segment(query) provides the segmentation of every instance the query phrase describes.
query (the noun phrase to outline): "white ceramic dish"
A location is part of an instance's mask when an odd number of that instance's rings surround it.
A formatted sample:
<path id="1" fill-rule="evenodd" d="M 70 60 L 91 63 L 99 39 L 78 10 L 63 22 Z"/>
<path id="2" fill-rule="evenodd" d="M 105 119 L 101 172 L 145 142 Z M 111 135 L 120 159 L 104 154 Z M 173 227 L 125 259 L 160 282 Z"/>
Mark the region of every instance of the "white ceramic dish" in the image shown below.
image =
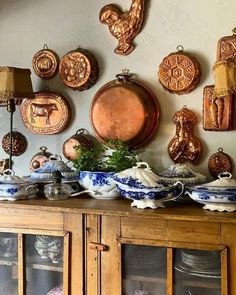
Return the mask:
<path id="1" fill-rule="evenodd" d="M 190 187 L 187 190 L 188 195 L 195 201 L 204 205 L 203 209 L 208 209 L 212 211 L 226 211 L 231 212 L 236 211 L 236 180 L 232 179 L 232 175 L 228 172 L 219 175 L 219 179 L 212 182 L 201 185 Z"/>
<path id="2" fill-rule="evenodd" d="M 165 207 L 164 202 L 175 199 L 181 195 L 184 189 L 184 187 L 182 183 L 178 181 L 173 184 L 169 184 L 161 182 L 158 176 L 154 173 L 152 171 L 148 164 L 144 162 L 139 162 L 135 167 L 128 169 L 114 175 L 114 181 L 121 196 L 133 200 L 130 206 L 135 206 L 140 209 L 149 208 L 155 209 L 159 207 Z"/>
<path id="3" fill-rule="evenodd" d="M 118 192 L 115 184 L 113 180 L 113 177 L 114 173 L 112 172 L 98 172 L 84 171 L 80 171 L 79 176 L 79 182 L 82 187 L 87 190 L 88 194 L 92 197 L 96 199 L 103 199 L 110 200 L 120 198 L 119 192 Z"/>

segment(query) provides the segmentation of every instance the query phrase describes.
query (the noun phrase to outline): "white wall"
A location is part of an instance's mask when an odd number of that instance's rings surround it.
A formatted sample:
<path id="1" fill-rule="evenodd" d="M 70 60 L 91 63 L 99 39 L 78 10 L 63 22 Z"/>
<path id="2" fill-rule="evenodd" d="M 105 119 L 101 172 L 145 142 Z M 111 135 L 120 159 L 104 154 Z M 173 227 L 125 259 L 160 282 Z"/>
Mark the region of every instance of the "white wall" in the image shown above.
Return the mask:
<path id="1" fill-rule="evenodd" d="M 153 0 L 147 0 L 147 7 L 144 26 L 142 32 L 135 38 L 136 48 L 129 56 L 118 56 L 113 51 L 116 45 L 116 41 L 108 31 L 107 27 L 99 23 L 98 16 L 100 9 L 111 1 L 107 0 L 9 0 L 0 0 L 0 66 L 32 67 L 31 62 L 33 54 L 41 49 L 45 43 L 61 57 L 70 50 L 76 49 L 79 45 L 92 51 L 97 57 L 100 67 L 100 74 L 98 82 L 90 89 L 82 92 L 74 91 L 64 86 L 58 75 L 51 80 L 45 81 L 36 76 L 32 69 L 32 79 L 35 92 L 41 90 L 46 84 L 52 90 L 60 92 L 69 100 L 73 110 L 73 120 L 68 129 L 55 135 L 36 135 L 28 131 L 24 126 L 21 120 L 19 109 L 15 112 L 14 121 L 14 127 L 28 138 L 28 149 L 21 157 L 14 157 L 14 169 L 18 175 L 25 175 L 29 173 L 28 166 L 31 158 L 38 150 L 41 145 L 46 145 L 49 151 L 61 154 L 62 143 L 78 129 L 83 127 L 92 132 L 89 119 L 89 107 L 94 94 L 102 85 L 111 80 L 124 68 L 128 68 L 141 80 L 147 83 L 156 95 L 161 109 L 161 115 L 159 127 L 152 141 L 144 147 L 144 159 L 157 168 L 158 172 L 168 167 L 172 163 L 167 152 L 167 145 L 175 133 L 175 126 L 172 122 L 172 117 L 174 113 L 185 105 L 197 114 L 199 121 L 195 128 L 195 134 L 202 140 L 203 152 L 200 162 L 195 169 L 208 175 L 207 163 L 210 156 L 220 147 L 234 159 L 236 158 L 236 131 L 222 132 L 209 132 L 203 130 L 202 123 L 202 91 L 204 86 L 214 83 L 211 70 L 216 57 L 216 45 L 219 38 L 226 35 L 231 35 L 231 31 L 236 25 L 236 0 L 179 0 L 167 0 L 163 1 Z M 157 72 L 159 65 L 164 57 L 175 50 L 178 44 L 184 45 L 185 51 L 195 54 L 201 64 L 203 73 L 201 84 L 190 94 L 180 96 L 166 92 L 162 88 L 157 79 Z M 0 108 L 0 138 L 9 131 L 9 115 L 5 108 Z M 132 0 L 113 0 L 123 8 L 128 8 Z M 6 158 L 7 154 L 0 148 L 0 158 Z"/>

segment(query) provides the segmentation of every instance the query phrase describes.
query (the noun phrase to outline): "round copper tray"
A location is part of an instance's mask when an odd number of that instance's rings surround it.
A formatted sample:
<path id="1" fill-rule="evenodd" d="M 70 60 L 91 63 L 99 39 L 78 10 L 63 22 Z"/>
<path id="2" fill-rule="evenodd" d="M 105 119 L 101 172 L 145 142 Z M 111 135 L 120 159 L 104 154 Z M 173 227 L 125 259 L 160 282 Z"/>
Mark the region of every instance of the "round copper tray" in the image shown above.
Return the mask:
<path id="1" fill-rule="evenodd" d="M 148 142 L 155 133 L 159 119 L 159 108 L 155 97 L 148 87 L 138 81 L 131 78 L 132 75 L 126 74 L 119 74 L 116 80 L 111 81 L 104 85 L 95 95 L 91 104 L 90 111 L 90 118 L 93 129 L 97 138 L 104 143 L 112 139 L 118 139 L 123 141 L 133 148 L 137 148 Z"/>
<path id="2" fill-rule="evenodd" d="M 66 128 L 70 120 L 70 108 L 68 102 L 59 93 L 53 92 L 39 92 L 35 94 L 35 99 L 24 99 L 21 105 L 21 115 L 24 123 L 28 130 L 33 133 L 42 134 L 54 134 L 60 132 Z"/>
<path id="3" fill-rule="evenodd" d="M 159 67 L 159 73 L 158 71 L 159 80 L 163 87 L 172 93 L 181 94 L 186 94 L 190 92 L 197 87 L 200 81 L 201 77 L 201 71 L 199 63 L 195 57 L 187 53 L 183 52 L 182 46 L 177 47 L 178 52 L 172 53 L 163 59 L 163 60 Z"/>
<path id="4" fill-rule="evenodd" d="M 61 79 L 65 85 L 73 89 L 73 90 L 77 90 L 82 91 L 88 89 L 93 86 L 96 82 L 98 78 L 98 73 L 99 71 L 98 64 L 95 58 L 92 53 L 87 50 L 79 48 L 79 49 L 69 52 L 65 55 L 62 58 L 59 65 L 59 72 Z"/>
<path id="5" fill-rule="evenodd" d="M 57 74 L 59 59 L 56 53 L 46 47 L 44 47 L 44 49 L 38 51 L 33 57 L 32 63 L 34 71 L 35 71 L 36 75 L 44 79 L 49 79 L 53 77 Z"/>

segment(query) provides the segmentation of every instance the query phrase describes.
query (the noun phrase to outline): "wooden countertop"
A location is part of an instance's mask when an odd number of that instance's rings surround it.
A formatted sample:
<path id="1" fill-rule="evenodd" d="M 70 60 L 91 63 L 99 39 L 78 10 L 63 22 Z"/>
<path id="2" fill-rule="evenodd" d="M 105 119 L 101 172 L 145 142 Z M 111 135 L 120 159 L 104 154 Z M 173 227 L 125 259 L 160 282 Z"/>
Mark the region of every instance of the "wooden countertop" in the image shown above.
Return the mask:
<path id="1" fill-rule="evenodd" d="M 84 197 L 71 198 L 67 200 L 59 201 L 50 201 L 45 198 L 28 200 L 22 200 L 10 202 L 8 201 L 0 201 L 0 207 L 2 208 L 11 209 L 38 210 L 58 212 L 74 212 L 88 214 L 111 215 L 140 217 L 147 218 L 181 220 L 183 220 L 217 222 L 230 223 L 236 223 L 236 212 L 232 213 L 224 212 L 212 212 L 208 210 L 204 210 L 200 204 L 194 203 L 190 204 L 174 202 L 170 202 L 166 203 L 166 208 L 150 209 L 138 209 L 130 206 L 131 201 L 123 199 L 113 200 L 97 200 L 85 195 Z"/>

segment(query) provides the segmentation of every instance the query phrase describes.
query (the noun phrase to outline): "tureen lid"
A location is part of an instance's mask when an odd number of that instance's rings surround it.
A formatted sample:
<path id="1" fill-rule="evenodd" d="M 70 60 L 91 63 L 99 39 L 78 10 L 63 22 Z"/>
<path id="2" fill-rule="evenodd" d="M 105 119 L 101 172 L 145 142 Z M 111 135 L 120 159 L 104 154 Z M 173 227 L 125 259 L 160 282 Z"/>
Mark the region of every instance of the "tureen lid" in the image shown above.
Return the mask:
<path id="1" fill-rule="evenodd" d="M 152 171 L 149 165 L 145 162 L 138 162 L 136 166 L 133 167 L 120 172 L 115 174 L 114 179 L 122 183 L 128 184 L 131 185 L 133 184 L 133 186 L 140 185 L 147 187 L 160 187 L 164 186 L 160 183 L 157 182 L 160 181 L 159 177 L 154 173 Z"/>
<path id="2" fill-rule="evenodd" d="M 53 176 L 53 172 L 58 171 L 60 171 L 63 177 L 68 178 L 76 178 L 77 174 L 77 172 L 72 170 L 71 168 L 67 166 L 65 162 L 63 162 L 61 156 L 55 154 L 49 157 L 49 161 L 44 163 L 45 164 L 41 167 L 37 169 L 31 174 L 30 178 L 32 179 L 36 179 L 47 180 Z"/>
<path id="3" fill-rule="evenodd" d="M 186 163 L 179 163 L 175 164 L 172 164 L 168 169 L 163 171 L 160 173 L 158 173 L 159 179 L 160 181 L 160 179 L 168 183 L 175 183 L 176 181 L 180 181 L 184 183 L 202 183 L 207 181 L 207 177 L 204 175 L 195 171 Z"/>
<path id="4" fill-rule="evenodd" d="M 228 172 L 223 172 L 225 173 L 220 173 L 218 176 L 219 179 L 213 181 L 202 185 L 204 187 L 236 187 L 236 180 L 234 179 L 232 179 L 232 174 Z"/>
<path id="5" fill-rule="evenodd" d="M 3 171 L 3 175 L 0 176 L 0 184 L 19 184 L 26 183 L 28 182 L 24 179 L 18 176 L 16 176 L 14 171 L 10 169 L 7 169 Z"/>

